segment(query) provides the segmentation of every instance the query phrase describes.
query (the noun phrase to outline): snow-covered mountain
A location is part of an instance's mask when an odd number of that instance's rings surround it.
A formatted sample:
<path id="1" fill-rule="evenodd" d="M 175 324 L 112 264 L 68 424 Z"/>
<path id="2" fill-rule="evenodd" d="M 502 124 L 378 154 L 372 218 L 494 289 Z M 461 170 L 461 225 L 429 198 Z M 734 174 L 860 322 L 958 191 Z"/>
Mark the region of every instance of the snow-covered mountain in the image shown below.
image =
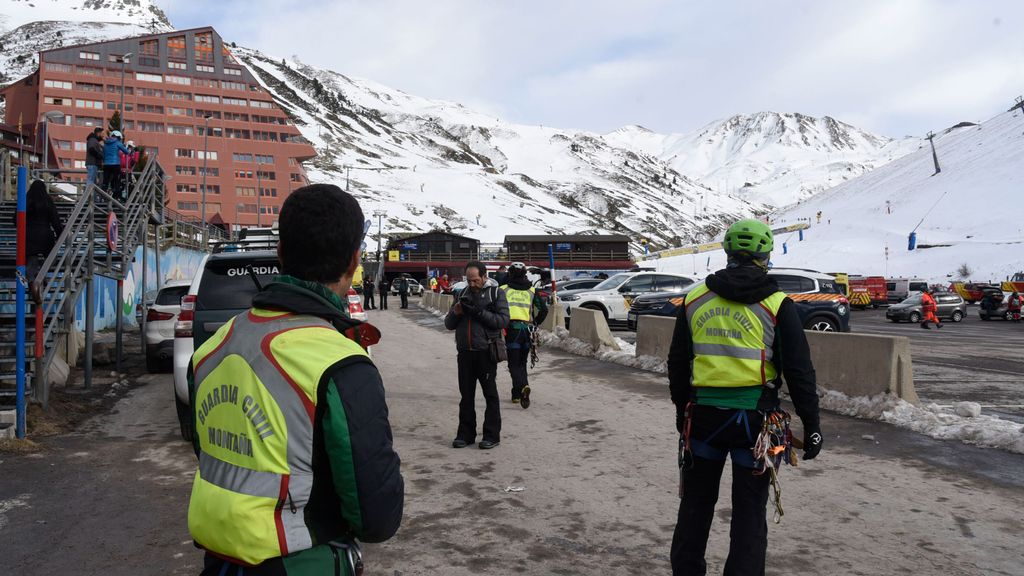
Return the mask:
<path id="1" fill-rule="evenodd" d="M 967 278 L 982 281 L 1002 280 L 1024 269 L 1024 221 L 1021 204 L 1024 187 L 1024 113 L 1018 107 L 979 124 L 965 122 L 938 133 L 934 140 L 941 171 L 935 174 L 932 153 L 926 141 L 924 148 L 772 215 L 773 226 L 807 222 L 811 225 L 800 242 L 797 233 L 777 236 L 773 264 L 782 267 L 795 267 L 873 275 L 916 276 L 940 283 L 961 278 L 961 267 L 966 265 Z M 675 257 L 656 262 L 659 269 L 706 272 L 724 264 L 724 254 L 715 252 L 708 255 Z M 916 230 L 917 249 L 908 251 L 908 235 Z"/>
<path id="2" fill-rule="evenodd" d="M 690 133 L 662 135 L 638 126 L 627 126 L 605 136 L 610 143 L 643 151 L 664 160 L 674 169 L 716 190 L 731 193 L 746 199 L 781 207 L 806 199 L 819 192 L 856 177 L 919 148 L 923 144 L 920 138 L 892 139 L 872 134 L 827 116 L 818 118 L 796 113 L 761 112 L 749 115 L 738 115 L 712 122 Z"/>

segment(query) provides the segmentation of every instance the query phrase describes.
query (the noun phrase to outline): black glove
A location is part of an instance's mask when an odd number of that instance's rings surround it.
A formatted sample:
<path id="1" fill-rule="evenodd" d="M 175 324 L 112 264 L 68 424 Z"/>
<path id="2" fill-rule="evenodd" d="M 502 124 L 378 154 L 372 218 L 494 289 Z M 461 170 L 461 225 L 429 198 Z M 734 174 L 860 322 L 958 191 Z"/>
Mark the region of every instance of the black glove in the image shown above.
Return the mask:
<path id="1" fill-rule="evenodd" d="M 471 301 L 467 299 L 468 300 L 460 300 L 461 307 L 464 314 L 475 317 L 480 313 L 480 309 L 476 306 Z"/>
<path id="2" fill-rule="evenodd" d="M 685 408 L 676 407 L 676 429 L 680 435 L 685 434 L 686 420 Z"/>
<path id="3" fill-rule="evenodd" d="M 804 452 L 803 457 L 804 461 L 813 459 L 818 455 L 821 450 L 823 442 L 821 431 L 819 426 L 816 425 L 812 427 L 805 426 L 804 437 Z"/>

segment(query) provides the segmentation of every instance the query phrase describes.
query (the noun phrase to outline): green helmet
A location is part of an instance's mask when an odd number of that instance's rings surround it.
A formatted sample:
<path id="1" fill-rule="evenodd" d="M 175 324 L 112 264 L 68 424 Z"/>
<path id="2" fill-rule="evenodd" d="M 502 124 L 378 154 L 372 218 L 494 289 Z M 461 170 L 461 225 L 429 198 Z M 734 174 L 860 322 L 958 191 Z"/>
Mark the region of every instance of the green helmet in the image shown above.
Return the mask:
<path id="1" fill-rule="evenodd" d="M 727 254 L 731 254 L 745 252 L 755 257 L 765 257 L 773 250 L 773 235 L 770 228 L 763 222 L 753 219 L 743 219 L 730 226 L 725 235 L 723 242 L 723 248 Z"/>

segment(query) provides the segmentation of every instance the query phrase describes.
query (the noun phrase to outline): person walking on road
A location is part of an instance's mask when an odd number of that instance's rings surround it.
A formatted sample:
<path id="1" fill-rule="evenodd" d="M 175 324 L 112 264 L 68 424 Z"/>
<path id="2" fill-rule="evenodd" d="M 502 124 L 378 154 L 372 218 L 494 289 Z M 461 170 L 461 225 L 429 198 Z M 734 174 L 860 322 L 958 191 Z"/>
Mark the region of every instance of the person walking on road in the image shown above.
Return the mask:
<path id="1" fill-rule="evenodd" d="M 362 568 L 358 542 L 382 542 L 394 536 L 402 520 L 405 490 L 398 456 L 393 448 L 385 392 L 378 370 L 361 345 L 375 329 L 348 317 L 347 294 L 359 263 L 364 217 L 356 199 L 335 185 L 317 184 L 296 189 L 285 201 L 280 211 L 278 255 L 283 272 L 253 297 L 252 308 L 230 320 L 196 350 L 189 367 L 195 432 L 194 447 L 199 460 L 188 509 L 188 526 L 194 542 L 206 552 L 202 575 L 277 576 L 287 574 L 354 574 Z"/>
<path id="2" fill-rule="evenodd" d="M 371 310 L 375 309 L 375 285 L 372 278 L 368 277 L 364 280 L 363 287 L 363 293 L 367 309 Z"/>
<path id="3" fill-rule="evenodd" d="M 936 315 L 937 309 L 937 304 L 930 288 L 926 288 L 921 295 L 922 312 L 924 317 L 920 326 L 924 329 L 930 329 L 929 323 L 935 322 L 937 328 L 941 329 L 943 325 Z"/>
<path id="4" fill-rule="evenodd" d="M 808 345 L 796 308 L 766 272 L 773 241 L 770 228 L 758 220 L 742 220 L 728 228 L 723 244 L 729 264 L 689 291 L 676 323 L 668 359 L 669 388 L 676 411 L 676 428 L 682 438 L 680 458 L 681 500 L 671 550 L 672 571 L 676 575 L 706 574 L 705 552 L 718 498 L 720 482 L 727 456 L 732 458 L 732 511 L 729 552 L 724 572 L 731 575 L 764 575 L 767 543 L 766 507 L 772 475 L 765 470 L 766 462 L 755 458 L 753 450 L 769 424 L 782 421 L 788 426 L 788 415 L 780 410 L 778 392 L 784 378 L 804 430 L 804 460 L 815 459 L 822 447 L 816 380 Z"/>
<path id="5" fill-rule="evenodd" d="M 456 436 L 452 444 L 453 448 L 462 448 L 474 444 L 476 437 L 476 414 L 475 407 L 476 385 L 479 381 L 486 403 L 483 427 L 483 437 L 479 445 L 480 449 L 490 449 L 499 445 L 501 427 L 500 404 L 496 383 L 497 359 L 496 355 L 498 346 L 503 346 L 500 333 L 509 324 L 509 308 L 504 292 L 493 286 L 484 288 L 486 277 L 486 266 L 477 260 L 467 263 L 465 270 L 468 285 L 456 297 L 455 303 L 444 319 L 445 327 L 449 330 L 454 330 L 457 350 L 458 379 L 461 398 L 459 406 L 459 421 Z"/>
<path id="6" fill-rule="evenodd" d="M 409 283 L 409 279 L 407 276 L 403 275 L 398 278 L 398 291 L 400 298 L 401 305 L 400 306 L 401 309 L 408 309 Z"/>
<path id="7" fill-rule="evenodd" d="M 379 306 L 381 310 L 388 310 L 388 295 L 389 291 L 388 286 L 388 282 L 384 276 L 381 276 L 380 281 L 378 288 L 379 299 L 380 301 Z"/>
<path id="8" fill-rule="evenodd" d="M 531 391 L 528 380 L 527 363 L 533 344 L 533 333 L 536 325 L 542 323 L 547 314 L 547 306 L 543 299 L 538 295 L 527 277 L 527 269 L 524 263 L 516 262 L 509 267 L 507 275 L 507 284 L 499 286 L 505 293 L 509 308 L 510 322 L 506 334 L 506 342 L 509 372 L 512 380 L 511 402 L 519 404 L 524 410 L 530 406 L 530 395 Z"/>

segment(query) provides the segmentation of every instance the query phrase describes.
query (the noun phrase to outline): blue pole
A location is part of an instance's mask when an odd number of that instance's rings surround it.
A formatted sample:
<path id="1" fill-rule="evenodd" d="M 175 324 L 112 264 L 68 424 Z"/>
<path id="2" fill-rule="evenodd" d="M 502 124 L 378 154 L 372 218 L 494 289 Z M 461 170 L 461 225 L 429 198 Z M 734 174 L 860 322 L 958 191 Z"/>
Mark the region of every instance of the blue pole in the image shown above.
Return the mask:
<path id="1" fill-rule="evenodd" d="M 25 325 L 26 286 L 23 282 L 26 278 L 26 203 L 28 174 L 26 166 L 19 166 L 17 173 L 17 233 L 16 274 L 18 278 L 16 286 L 16 437 L 20 439 L 26 438 L 26 414 L 25 391 L 26 384 L 25 361 L 26 356 Z"/>
<path id="2" fill-rule="evenodd" d="M 557 291 L 555 273 L 555 262 L 553 252 L 553 244 L 549 243 L 548 246 L 549 263 L 549 267 L 551 275 L 552 289 L 552 300 L 555 296 Z"/>

